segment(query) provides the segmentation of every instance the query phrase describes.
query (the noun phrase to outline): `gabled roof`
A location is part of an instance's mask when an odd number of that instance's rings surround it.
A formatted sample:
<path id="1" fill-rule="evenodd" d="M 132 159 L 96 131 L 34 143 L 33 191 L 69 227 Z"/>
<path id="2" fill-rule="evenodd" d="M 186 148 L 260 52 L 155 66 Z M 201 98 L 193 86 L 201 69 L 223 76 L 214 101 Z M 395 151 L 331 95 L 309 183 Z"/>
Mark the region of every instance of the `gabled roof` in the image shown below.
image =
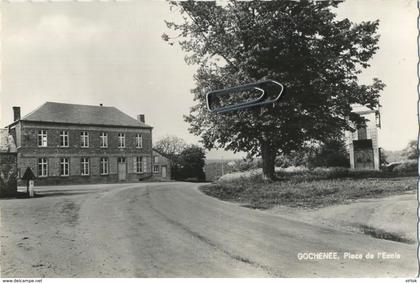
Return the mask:
<path id="1" fill-rule="evenodd" d="M 94 125 L 116 126 L 137 127 L 152 128 L 152 127 L 133 118 L 114 107 L 98 106 L 85 105 L 50 102 L 46 102 L 37 109 L 23 117 L 21 120 L 25 121 L 48 122 L 60 123 Z"/>
<path id="2" fill-rule="evenodd" d="M 165 154 L 158 150 L 154 148 L 153 147 L 152 151 L 165 158 L 167 158 L 166 154 Z"/>

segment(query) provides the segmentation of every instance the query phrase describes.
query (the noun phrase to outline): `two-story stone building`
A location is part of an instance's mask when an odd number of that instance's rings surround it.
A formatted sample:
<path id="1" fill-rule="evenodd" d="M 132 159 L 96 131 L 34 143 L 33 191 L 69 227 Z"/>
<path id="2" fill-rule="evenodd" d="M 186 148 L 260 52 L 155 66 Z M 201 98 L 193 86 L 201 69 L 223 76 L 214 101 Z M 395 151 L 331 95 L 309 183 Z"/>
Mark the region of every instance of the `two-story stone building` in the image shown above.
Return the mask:
<path id="1" fill-rule="evenodd" d="M 17 148 L 18 176 L 21 177 L 27 167 L 30 167 L 37 177 L 36 184 L 97 183 L 132 181 L 138 181 L 156 175 L 161 176 L 163 170 L 167 173 L 167 169 L 158 168 L 153 164 L 154 156 L 152 146 L 152 127 L 145 124 L 144 115 L 138 115 L 136 120 L 114 107 L 81 105 L 51 102 L 47 102 L 21 119 L 20 114 L 20 107 L 14 107 L 14 122 L 8 126 L 9 132 L 15 139 Z M 169 179 L 169 175 L 165 173 L 165 178 Z"/>

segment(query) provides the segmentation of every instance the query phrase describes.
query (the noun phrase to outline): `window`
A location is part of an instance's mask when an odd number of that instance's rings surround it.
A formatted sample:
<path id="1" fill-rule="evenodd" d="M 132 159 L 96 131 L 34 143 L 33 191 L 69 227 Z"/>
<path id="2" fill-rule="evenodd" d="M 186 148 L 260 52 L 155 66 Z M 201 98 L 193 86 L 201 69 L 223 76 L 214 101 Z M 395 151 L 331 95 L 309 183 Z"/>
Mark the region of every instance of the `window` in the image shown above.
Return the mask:
<path id="1" fill-rule="evenodd" d="M 40 177 L 44 177 L 48 176 L 48 163 L 46 158 L 42 158 L 38 159 L 38 176 Z"/>
<path id="2" fill-rule="evenodd" d="M 125 146 L 125 134 L 123 133 L 118 133 L 118 147 L 120 148 L 124 148 Z"/>
<path id="3" fill-rule="evenodd" d="M 60 175 L 63 176 L 69 176 L 69 159 L 67 158 L 61 158 L 60 161 Z"/>
<path id="4" fill-rule="evenodd" d="M 360 128 L 357 131 L 358 136 L 358 140 L 363 140 L 367 139 L 367 131 L 366 126 L 364 126 Z"/>
<path id="5" fill-rule="evenodd" d="M 82 133 L 81 131 L 81 147 L 89 147 L 89 136 L 87 131 L 83 131 Z"/>
<path id="6" fill-rule="evenodd" d="M 375 113 L 375 122 L 377 127 L 380 128 L 381 128 L 381 121 L 380 112 L 378 111 L 376 112 Z"/>
<path id="7" fill-rule="evenodd" d="M 134 169 L 135 173 L 142 173 L 143 171 L 143 158 L 141 157 L 134 157 Z"/>
<path id="8" fill-rule="evenodd" d="M 103 131 L 100 135 L 100 147 L 103 148 L 107 148 L 108 146 L 108 134 L 104 132 Z"/>
<path id="9" fill-rule="evenodd" d="M 69 140 L 68 131 L 63 131 L 65 130 L 61 131 L 60 132 L 60 146 L 63 147 L 68 147 L 69 145 Z"/>
<path id="10" fill-rule="evenodd" d="M 159 173 L 159 165 L 154 165 L 153 168 L 153 172 L 155 173 Z"/>
<path id="11" fill-rule="evenodd" d="M 158 163 L 159 161 L 159 157 L 157 156 L 153 156 L 154 158 L 154 163 Z"/>
<path id="12" fill-rule="evenodd" d="M 104 157 L 100 159 L 100 174 L 103 175 L 108 175 L 108 169 L 109 165 L 108 158 Z"/>
<path id="13" fill-rule="evenodd" d="M 38 146 L 41 147 L 47 147 L 47 131 L 45 130 L 39 130 L 38 133 Z"/>
<path id="14" fill-rule="evenodd" d="M 147 172 L 147 158 L 145 157 L 141 159 L 143 159 L 143 172 Z"/>
<path id="15" fill-rule="evenodd" d="M 120 163 L 125 163 L 126 161 L 125 157 L 118 157 L 117 162 Z"/>
<path id="16" fill-rule="evenodd" d="M 81 175 L 85 176 L 88 175 L 89 175 L 89 158 L 81 158 Z"/>
<path id="17" fill-rule="evenodd" d="M 136 134 L 136 148 L 142 148 L 143 146 L 143 142 L 142 135 L 140 134 Z"/>

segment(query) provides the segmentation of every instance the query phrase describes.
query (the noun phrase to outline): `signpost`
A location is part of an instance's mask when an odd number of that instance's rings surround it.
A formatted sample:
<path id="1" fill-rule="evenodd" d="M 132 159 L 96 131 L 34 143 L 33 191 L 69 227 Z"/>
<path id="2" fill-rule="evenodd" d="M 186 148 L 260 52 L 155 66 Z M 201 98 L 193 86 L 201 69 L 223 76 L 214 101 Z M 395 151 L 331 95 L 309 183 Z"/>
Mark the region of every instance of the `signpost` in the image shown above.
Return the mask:
<path id="1" fill-rule="evenodd" d="M 212 91 L 206 94 L 207 107 L 211 112 L 218 113 L 223 113 L 250 108 L 253 107 L 273 104 L 279 100 L 284 91 L 284 86 L 279 82 L 272 80 L 265 80 L 259 82 L 247 84 L 219 90 Z"/>

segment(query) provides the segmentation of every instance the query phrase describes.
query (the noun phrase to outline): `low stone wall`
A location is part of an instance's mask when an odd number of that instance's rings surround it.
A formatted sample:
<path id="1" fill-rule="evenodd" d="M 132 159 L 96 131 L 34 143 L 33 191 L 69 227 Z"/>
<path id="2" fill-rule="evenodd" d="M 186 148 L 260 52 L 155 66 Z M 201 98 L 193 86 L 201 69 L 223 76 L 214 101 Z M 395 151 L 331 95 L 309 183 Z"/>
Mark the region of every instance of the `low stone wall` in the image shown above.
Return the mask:
<path id="1" fill-rule="evenodd" d="M 0 152 L 0 197 L 16 195 L 17 191 L 17 153 L 8 153 Z"/>

